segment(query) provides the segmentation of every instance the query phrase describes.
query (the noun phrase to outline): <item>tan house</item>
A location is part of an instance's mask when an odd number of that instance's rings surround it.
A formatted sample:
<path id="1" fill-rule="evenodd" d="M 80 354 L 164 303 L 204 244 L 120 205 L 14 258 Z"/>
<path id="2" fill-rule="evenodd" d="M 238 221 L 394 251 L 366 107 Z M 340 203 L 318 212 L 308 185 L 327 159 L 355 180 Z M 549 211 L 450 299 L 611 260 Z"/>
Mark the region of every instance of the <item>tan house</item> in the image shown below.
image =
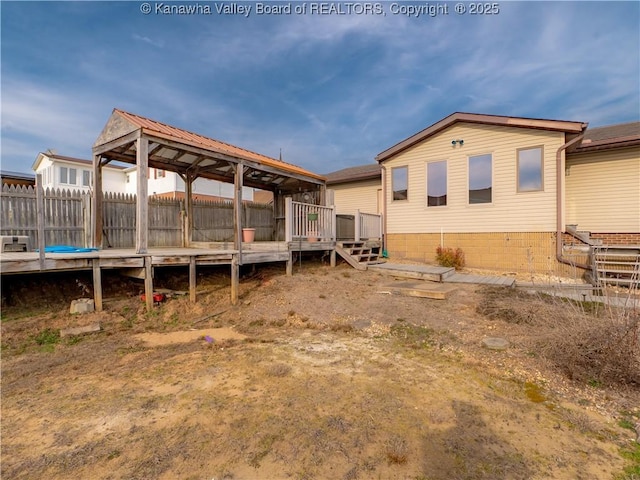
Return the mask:
<path id="1" fill-rule="evenodd" d="M 377 214 L 382 213 L 382 197 L 381 168 L 379 164 L 370 164 L 361 166 L 351 167 L 325 174 L 327 187 L 333 194 L 333 203 L 340 214 L 354 215 L 358 211 Z"/>
<path id="2" fill-rule="evenodd" d="M 468 266 L 509 271 L 567 272 L 570 267 L 559 269 L 564 262 L 589 268 L 583 246 L 590 244 L 640 244 L 640 122 L 587 130 L 587 123 L 463 113 L 455 113 L 380 153 L 376 158 L 382 169 L 382 187 L 386 248 L 390 256 L 433 262 L 437 246 L 460 248 L 464 251 Z"/>

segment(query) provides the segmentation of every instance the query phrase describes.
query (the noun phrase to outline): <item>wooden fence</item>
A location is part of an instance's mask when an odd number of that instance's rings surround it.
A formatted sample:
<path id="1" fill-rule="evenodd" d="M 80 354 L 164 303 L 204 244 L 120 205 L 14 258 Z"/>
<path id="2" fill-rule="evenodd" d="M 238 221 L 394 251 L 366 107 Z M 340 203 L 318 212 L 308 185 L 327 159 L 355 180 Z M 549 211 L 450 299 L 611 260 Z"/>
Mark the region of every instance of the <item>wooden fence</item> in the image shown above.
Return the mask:
<path id="1" fill-rule="evenodd" d="M 48 190 L 44 190 L 44 217 L 45 245 L 56 245 L 89 246 L 90 240 L 91 198 L 89 194 L 65 190 Z M 37 245 L 36 190 L 32 187 L 25 187 L 4 185 L 0 193 L 0 235 L 27 235 L 33 247 Z M 115 248 L 130 248 L 135 246 L 136 210 L 136 196 L 132 195 L 104 193 L 103 229 L 106 245 Z M 193 241 L 233 241 L 233 201 L 219 201 L 193 200 Z M 151 198 L 149 202 L 149 246 L 182 246 L 184 219 L 184 202 L 180 200 Z M 256 241 L 273 241 L 275 224 L 272 205 L 244 202 L 242 214 L 244 227 L 256 228 Z"/>

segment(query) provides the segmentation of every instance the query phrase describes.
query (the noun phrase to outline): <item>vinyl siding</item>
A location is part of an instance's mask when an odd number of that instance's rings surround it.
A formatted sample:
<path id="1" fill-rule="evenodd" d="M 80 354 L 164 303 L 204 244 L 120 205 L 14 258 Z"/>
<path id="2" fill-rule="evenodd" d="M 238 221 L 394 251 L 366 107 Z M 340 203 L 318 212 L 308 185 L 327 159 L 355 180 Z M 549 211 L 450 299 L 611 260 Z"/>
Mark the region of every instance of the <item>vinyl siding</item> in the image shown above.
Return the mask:
<path id="1" fill-rule="evenodd" d="M 621 233 L 640 232 L 640 150 L 636 147 L 619 150 L 570 155 L 567 160 L 568 174 L 565 178 L 566 218 L 568 224 L 578 224 L 578 229 L 594 232 L 611 233 L 616 232 Z"/>
<path id="2" fill-rule="evenodd" d="M 379 213 L 378 202 L 378 192 L 382 187 L 380 178 L 376 180 L 370 180 L 341 184 L 333 185 L 329 188 L 334 191 L 334 201 L 336 208 L 337 214 L 354 215 L 358 209 L 364 213 Z"/>
<path id="3" fill-rule="evenodd" d="M 428 233 L 451 232 L 555 232 L 556 198 L 555 158 L 557 149 L 564 143 L 564 133 L 540 130 L 469 124 L 457 124 L 383 163 L 389 173 L 391 168 L 407 165 L 409 169 L 409 192 L 407 201 L 393 201 L 387 194 L 387 233 Z M 468 156 L 492 154 L 492 204 L 468 204 Z M 517 192 L 517 149 L 543 146 L 543 190 L 534 192 Z M 426 162 L 447 160 L 447 206 L 426 208 Z M 463 139 L 465 144 L 453 147 L 451 143 L 452 139 Z M 387 192 L 391 192 L 391 175 L 387 175 Z"/>

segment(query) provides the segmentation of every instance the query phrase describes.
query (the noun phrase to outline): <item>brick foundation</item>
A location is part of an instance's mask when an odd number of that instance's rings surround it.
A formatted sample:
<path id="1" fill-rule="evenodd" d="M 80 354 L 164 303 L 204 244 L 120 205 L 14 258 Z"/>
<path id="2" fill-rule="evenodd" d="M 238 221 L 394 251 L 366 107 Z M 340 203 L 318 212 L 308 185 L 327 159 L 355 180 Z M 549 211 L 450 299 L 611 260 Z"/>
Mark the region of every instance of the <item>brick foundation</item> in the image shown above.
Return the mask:
<path id="1" fill-rule="evenodd" d="M 502 232 L 500 233 L 444 233 L 444 247 L 461 248 L 464 252 L 467 267 L 507 272 L 530 273 L 569 276 L 582 276 L 583 270 L 578 271 L 556 261 L 556 232 Z M 435 263 L 436 249 L 440 244 L 441 238 L 440 234 L 388 234 L 387 239 L 387 251 L 392 262 L 394 257 L 430 263 Z M 579 261 L 587 261 L 585 257 L 575 259 Z"/>

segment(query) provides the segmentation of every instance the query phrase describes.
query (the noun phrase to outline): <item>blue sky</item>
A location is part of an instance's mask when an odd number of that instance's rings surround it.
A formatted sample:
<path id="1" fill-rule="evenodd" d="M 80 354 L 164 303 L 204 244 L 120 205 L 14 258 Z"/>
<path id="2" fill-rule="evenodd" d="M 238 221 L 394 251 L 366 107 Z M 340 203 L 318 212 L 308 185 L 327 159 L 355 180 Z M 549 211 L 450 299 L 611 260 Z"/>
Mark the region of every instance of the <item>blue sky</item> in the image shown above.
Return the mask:
<path id="1" fill-rule="evenodd" d="M 217 14 L 213 1 L 187 2 L 183 5 L 211 6 L 212 15 L 163 15 L 153 11 L 159 2 L 151 2 L 152 13 L 143 15 L 140 2 L 1 2 L 1 105 L 2 123 L 1 169 L 28 173 L 38 152 L 53 149 L 62 155 L 91 159 L 91 146 L 115 107 L 278 158 L 281 148 L 283 159 L 319 173 L 372 162 L 376 154 L 455 111 L 583 121 L 595 126 L 639 120 L 640 114 L 640 2 L 500 2 L 498 15 L 458 15 L 450 2 L 448 15 L 411 17 L 391 12 L 391 1 L 382 2 L 383 15 L 346 14 L 256 15 L 254 2 L 234 2 L 253 9 L 249 16 Z"/>

